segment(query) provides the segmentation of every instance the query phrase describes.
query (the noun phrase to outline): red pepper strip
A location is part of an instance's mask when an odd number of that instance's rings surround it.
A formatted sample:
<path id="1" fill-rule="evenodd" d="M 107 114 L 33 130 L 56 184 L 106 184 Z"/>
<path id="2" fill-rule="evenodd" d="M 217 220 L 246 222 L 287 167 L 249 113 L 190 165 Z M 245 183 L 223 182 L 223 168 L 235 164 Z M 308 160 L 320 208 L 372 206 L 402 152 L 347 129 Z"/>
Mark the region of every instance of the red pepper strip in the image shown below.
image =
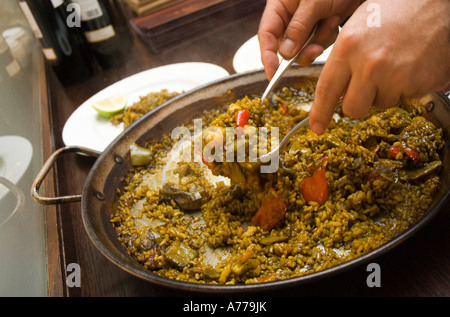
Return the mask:
<path id="1" fill-rule="evenodd" d="M 237 112 L 235 116 L 235 120 L 238 127 L 243 127 L 246 125 L 247 125 L 249 118 L 249 111 L 248 109 L 244 109 Z"/>
<path id="2" fill-rule="evenodd" d="M 325 173 L 327 169 L 323 168 L 319 168 L 314 172 L 312 176 L 306 177 L 303 180 L 301 184 L 301 191 L 304 197 L 307 202 L 313 201 L 319 204 L 323 204 L 327 199 L 329 195 L 329 191 L 328 184 Z"/>
<path id="3" fill-rule="evenodd" d="M 209 166 L 209 164 L 205 157 L 202 155 L 202 162 L 207 166 Z"/>
<path id="4" fill-rule="evenodd" d="M 404 150 L 407 155 L 413 162 L 415 164 L 420 161 L 420 157 L 418 152 L 408 147 L 404 147 Z"/>
<path id="5" fill-rule="evenodd" d="M 255 215 L 252 219 L 253 223 L 259 226 L 265 230 L 270 230 L 285 217 L 286 209 L 287 209 L 286 205 L 282 199 L 279 195 L 275 190 L 271 188 L 268 195 L 264 200 L 261 206 Z"/>
<path id="6" fill-rule="evenodd" d="M 288 114 L 289 110 L 288 106 L 286 104 L 282 104 L 281 107 L 282 113 L 284 114 Z"/>
<path id="7" fill-rule="evenodd" d="M 400 149 L 394 146 L 393 146 L 388 150 L 388 154 L 394 157 L 396 156 L 400 153 Z"/>
<path id="8" fill-rule="evenodd" d="M 274 281 L 279 279 L 279 274 L 275 273 L 265 276 L 255 278 L 256 281 L 259 282 L 263 282 Z"/>

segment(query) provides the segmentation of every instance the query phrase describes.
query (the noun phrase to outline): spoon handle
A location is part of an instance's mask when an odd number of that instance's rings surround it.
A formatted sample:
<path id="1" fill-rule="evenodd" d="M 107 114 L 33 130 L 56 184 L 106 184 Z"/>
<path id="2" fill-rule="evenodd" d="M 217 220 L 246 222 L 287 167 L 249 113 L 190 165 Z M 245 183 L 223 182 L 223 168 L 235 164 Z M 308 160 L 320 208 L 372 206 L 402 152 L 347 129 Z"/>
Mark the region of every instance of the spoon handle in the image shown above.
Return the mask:
<path id="1" fill-rule="evenodd" d="M 280 142 L 276 148 L 265 154 L 260 156 L 258 162 L 259 160 L 259 164 L 268 162 L 276 157 L 278 160 L 279 158 L 279 154 L 280 152 L 288 142 L 291 137 L 301 128 L 306 126 L 309 125 L 309 116 L 304 119 L 295 125 L 284 137 Z"/>
<path id="2" fill-rule="evenodd" d="M 268 96 L 272 90 L 276 85 L 286 70 L 295 60 L 301 53 L 310 43 L 315 34 L 317 28 L 317 24 L 316 24 L 313 29 L 309 37 L 306 42 L 303 46 L 295 56 L 289 60 L 282 58 L 278 68 L 275 74 L 271 80 L 270 81 L 266 89 L 261 98 L 261 102 L 265 102 L 264 101 Z"/>

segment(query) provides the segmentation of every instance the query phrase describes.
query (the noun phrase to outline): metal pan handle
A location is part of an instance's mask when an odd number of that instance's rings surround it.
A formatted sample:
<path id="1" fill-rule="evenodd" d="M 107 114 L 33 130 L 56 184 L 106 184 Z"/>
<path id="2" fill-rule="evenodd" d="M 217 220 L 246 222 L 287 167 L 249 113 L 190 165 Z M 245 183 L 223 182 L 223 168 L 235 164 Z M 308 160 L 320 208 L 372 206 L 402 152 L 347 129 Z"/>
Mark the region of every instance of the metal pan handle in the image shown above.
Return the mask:
<path id="1" fill-rule="evenodd" d="M 42 204 L 57 204 L 80 201 L 82 196 L 80 195 L 73 195 L 57 197 L 44 197 L 39 194 L 39 190 L 46 176 L 54 163 L 58 157 L 66 153 L 76 153 L 82 155 L 86 155 L 94 157 L 99 157 L 101 153 L 97 151 L 90 149 L 78 146 L 67 146 L 69 147 L 64 147 L 57 150 L 49 157 L 41 169 L 33 182 L 31 190 L 31 194 L 34 200 Z"/>
<path id="2" fill-rule="evenodd" d="M 21 189 L 12 182 L 6 178 L 0 176 L 0 184 L 4 185 L 10 192 L 16 196 L 17 202 L 15 208 L 10 213 L 4 220 L 0 220 L 0 228 L 13 217 L 15 213 L 21 209 L 24 206 L 25 198 L 24 194 Z"/>

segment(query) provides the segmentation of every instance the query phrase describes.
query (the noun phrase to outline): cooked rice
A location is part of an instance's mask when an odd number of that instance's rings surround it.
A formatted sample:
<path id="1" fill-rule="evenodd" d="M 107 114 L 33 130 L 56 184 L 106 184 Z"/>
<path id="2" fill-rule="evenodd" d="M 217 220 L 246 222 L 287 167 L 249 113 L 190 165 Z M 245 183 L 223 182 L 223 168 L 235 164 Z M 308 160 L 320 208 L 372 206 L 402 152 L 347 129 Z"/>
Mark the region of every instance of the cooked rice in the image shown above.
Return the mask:
<path id="1" fill-rule="evenodd" d="M 127 107 L 124 112 L 115 116 L 111 118 L 111 122 L 116 125 L 123 123 L 123 127 L 126 128 L 131 124 L 137 120 L 150 111 L 161 105 L 176 96 L 180 94 L 179 92 L 171 92 L 166 89 L 161 90 L 156 92 L 151 92 L 144 96 L 140 96 L 138 101 Z"/>

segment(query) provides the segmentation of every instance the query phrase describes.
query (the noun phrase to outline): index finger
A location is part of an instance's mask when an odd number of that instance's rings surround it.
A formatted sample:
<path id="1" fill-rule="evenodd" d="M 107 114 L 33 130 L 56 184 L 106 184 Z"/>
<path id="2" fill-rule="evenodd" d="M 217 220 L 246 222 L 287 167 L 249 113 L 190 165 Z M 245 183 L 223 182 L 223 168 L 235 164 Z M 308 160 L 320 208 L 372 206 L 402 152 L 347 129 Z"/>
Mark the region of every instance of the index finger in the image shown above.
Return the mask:
<path id="1" fill-rule="evenodd" d="M 315 93 L 315 99 L 312 107 L 310 111 L 310 126 L 312 131 L 318 134 L 322 134 L 327 128 L 335 111 L 336 106 L 339 100 L 343 95 L 351 79 L 351 70 L 347 63 L 334 56 L 333 50 L 323 68 L 317 83 Z"/>
<path id="2" fill-rule="evenodd" d="M 277 68 L 279 63 L 277 52 L 278 52 L 278 41 L 281 37 L 289 20 L 289 14 L 280 1 L 267 1 L 266 7 L 263 13 L 258 31 L 258 37 L 261 54 L 261 60 L 264 66 L 268 78 L 271 79 Z"/>

